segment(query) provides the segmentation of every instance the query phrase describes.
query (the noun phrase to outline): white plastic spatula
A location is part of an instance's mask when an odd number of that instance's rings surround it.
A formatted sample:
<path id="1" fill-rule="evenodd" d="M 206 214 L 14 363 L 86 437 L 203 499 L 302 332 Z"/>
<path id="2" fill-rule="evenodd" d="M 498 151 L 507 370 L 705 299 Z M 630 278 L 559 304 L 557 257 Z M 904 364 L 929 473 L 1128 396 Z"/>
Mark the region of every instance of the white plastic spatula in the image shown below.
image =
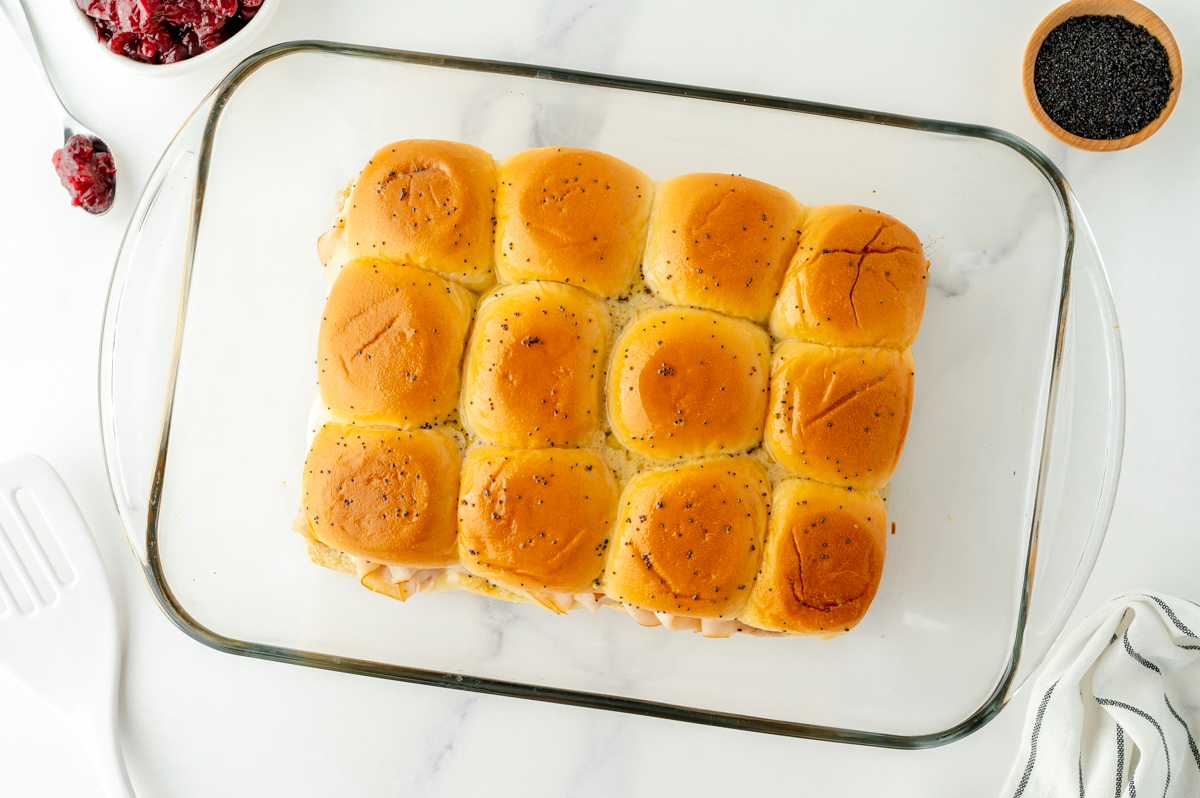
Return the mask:
<path id="1" fill-rule="evenodd" d="M 119 635 L 113 601 L 104 565 L 95 542 L 69 490 L 52 467 L 37 455 L 26 454 L 0 464 L 0 666 L 53 706 L 71 723 L 93 762 L 106 796 L 121 798 L 133 795 L 120 751 L 117 733 L 117 690 L 120 667 Z"/>

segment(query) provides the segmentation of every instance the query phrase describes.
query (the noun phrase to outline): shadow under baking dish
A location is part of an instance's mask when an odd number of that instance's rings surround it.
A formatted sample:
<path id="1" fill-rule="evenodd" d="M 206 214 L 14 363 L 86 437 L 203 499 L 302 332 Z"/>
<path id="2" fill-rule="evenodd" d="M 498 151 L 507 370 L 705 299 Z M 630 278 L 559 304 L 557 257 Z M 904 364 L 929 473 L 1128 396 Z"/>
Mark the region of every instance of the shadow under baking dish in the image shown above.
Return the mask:
<path id="1" fill-rule="evenodd" d="M 1105 273 L 1074 198 L 1057 168 L 1027 143 L 998 130 L 795 101 L 520 65 L 300 41 L 263 50 L 238 66 L 202 104 L 164 154 L 135 213 L 117 262 L 105 315 L 100 368 L 102 430 L 110 481 L 129 539 L 163 611 L 187 634 L 222 651 L 368 675 L 802 737 L 897 747 L 936 746 L 969 733 L 995 715 L 1046 653 L 1078 597 L 1103 539 L 1117 482 L 1123 433 L 1124 389 L 1119 335 Z M 907 447 L 894 479 L 888 510 L 895 527 L 878 596 L 864 621 L 849 634 L 831 641 L 737 637 L 721 640 L 639 627 L 621 612 L 552 614 L 540 608 L 453 594 L 420 595 L 404 605 L 364 590 L 355 579 L 311 565 L 290 523 L 298 505 L 306 419 L 316 390 L 315 341 L 326 289 L 314 246 L 337 192 L 385 142 L 412 137 L 464 140 L 502 157 L 523 148 L 559 144 L 596 148 L 631 162 L 657 179 L 694 171 L 738 173 L 782 186 L 807 204 L 854 203 L 882 208 L 919 231 L 932 264 L 923 328 L 914 348 L 916 389 Z"/>

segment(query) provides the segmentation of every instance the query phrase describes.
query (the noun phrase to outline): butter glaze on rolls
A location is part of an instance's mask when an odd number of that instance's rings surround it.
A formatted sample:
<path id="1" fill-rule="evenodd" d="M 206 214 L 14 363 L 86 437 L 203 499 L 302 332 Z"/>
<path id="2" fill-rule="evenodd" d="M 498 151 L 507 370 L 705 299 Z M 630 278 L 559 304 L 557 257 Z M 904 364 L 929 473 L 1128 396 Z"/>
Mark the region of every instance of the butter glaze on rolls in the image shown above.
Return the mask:
<path id="1" fill-rule="evenodd" d="M 499 164 L 478 147 L 412 139 L 381 148 L 352 185 L 338 194 L 332 225 L 317 242 L 330 290 L 318 341 L 322 407 L 315 406 L 309 432 L 330 416 L 311 444 L 295 530 L 306 537 L 312 561 L 357 575 L 364 587 L 403 600 L 419 593 L 462 590 L 493 599 L 535 604 L 558 613 L 613 604 L 640 624 L 724 638 L 733 634 L 834 636 L 858 624 L 877 593 L 886 551 L 884 503 L 877 492 L 891 477 L 905 440 L 913 396 L 912 342 L 920 326 L 929 267 L 916 234 L 887 214 L 853 205 L 805 207 L 784 189 L 736 175 L 688 173 L 655 185 L 645 173 L 610 155 L 562 146 L 520 151 Z"/>
<path id="2" fill-rule="evenodd" d="M 657 184 L 643 264 L 646 281 L 660 298 L 674 304 L 706 308 L 766 324 L 790 261 L 797 248 L 804 208 L 789 192 L 765 183 L 735 175 L 702 173 L 678 176 Z"/>
<path id="3" fill-rule="evenodd" d="M 770 330 L 779 340 L 795 340 L 839 346 L 876 346 L 905 349 L 916 339 L 924 308 L 928 266 L 919 239 L 910 229 L 892 217 L 875 210 L 849 205 L 828 205 L 810 209 L 806 218 L 798 249 L 788 269 L 770 320 Z"/>
<path id="4" fill-rule="evenodd" d="M 660 462 L 682 456 L 740 452 L 757 444 L 762 438 L 768 395 L 770 341 L 764 330 L 750 323 L 707 311 L 681 308 L 666 308 L 646 314 L 628 326 L 614 345 L 608 373 L 608 411 L 611 428 L 623 447 Z"/>
<path id="5" fill-rule="evenodd" d="M 739 620 L 764 630 L 830 637 L 849 631 L 862 619 L 876 594 L 882 574 L 886 545 L 886 521 L 883 501 L 873 492 L 842 489 L 809 480 L 789 479 L 776 487 L 762 566 L 748 603 Z"/>
<path id="6" fill-rule="evenodd" d="M 484 290 L 495 283 L 493 253 L 496 182 L 496 167 L 491 155 L 480 148 L 461 143 L 435 140 L 406 140 L 389 144 L 376 152 L 359 175 L 345 207 L 345 227 L 343 239 L 349 256 L 405 263 L 427 269 L 474 290 Z"/>
<path id="7" fill-rule="evenodd" d="M 612 524 L 616 514 L 618 486 L 604 460 L 587 449 L 516 449 L 499 446 L 482 446 L 471 451 L 464 461 L 459 500 L 459 553 L 468 572 L 508 587 L 569 593 L 600 590 L 595 584 L 604 568 Z"/>
<path id="8" fill-rule="evenodd" d="M 904 446 L 911 411 L 914 384 L 912 351 L 864 347 L 844 348 L 792 342 L 778 347 L 772 361 L 770 403 L 764 445 L 774 460 L 793 473 L 835 485 L 869 489 L 882 488 L 890 479 Z"/>
<path id="9" fill-rule="evenodd" d="M 702 619 L 734 619 L 742 610 L 750 596 L 759 563 L 770 506 L 770 484 L 759 466 L 745 456 L 712 460 L 643 473 L 634 478 L 623 492 L 603 583 L 609 599 L 640 609 Z"/>
<path id="10" fill-rule="evenodd" d="M 446 419 L 458 404 L 460 377 L 459 369 L 475 298 L 469 291 L 432 273 L 409 266 L 352 261 L 344 266 L 327 299 L 318 336 L 318 382 L 322 399 L 336 420 L 365 424 L 382 424 L 408 429 Z"/>
<path id="11" fill-rule="evenodd" d="M 639 263 L 653 192 L 653 183 L 645 173 L 611 155 L 569 147 L 548 147 L 515 153 L 500 164 L 495 258 L 501 281 L 508 283 L 539 279 L 570 283 L 605 297 L 615 296 L 628 288 Z"/>
<path id="12" fill-rule="evenodd" d="M 466 356 L 461 419 L 469 431 L 486 442 L 524 448 L 580 445 L 598 429 L 602 412 L 603 357 L 609 330 L 608 311 L 600 300 L 582 289 L 549 281 L 499 287 L 481 302 Z"/>
<path id="13" fill-rule="evenodd" d="M 375 563 L 412 568 L 436 568 L 456 563 L 456 503 L 459 481 L 460 452 L 458 438 L 447 428 L 407 431 L 352 426 L 330 422 L 319 430 L 309 450 L 302 481 L 302 507 L 314 538 L 326 546 Z"/>

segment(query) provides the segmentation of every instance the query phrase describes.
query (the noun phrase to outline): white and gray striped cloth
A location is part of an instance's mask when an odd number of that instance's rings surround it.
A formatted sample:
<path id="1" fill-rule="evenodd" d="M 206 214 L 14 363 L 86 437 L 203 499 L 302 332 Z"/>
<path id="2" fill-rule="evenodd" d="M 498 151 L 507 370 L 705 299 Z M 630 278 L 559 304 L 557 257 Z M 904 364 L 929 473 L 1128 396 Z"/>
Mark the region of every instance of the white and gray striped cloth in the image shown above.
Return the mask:
<path id="1" fill-rule="evenodd" d="M 1187 600 L 1147 592 L 1117 596 L 1089 617 L 1065 639 L 1034 684 L 1021 750 L 1002 796 L 1017 798 L 1115 797 L 1198 798 L 1200 788 L 1200 606 Z"/>

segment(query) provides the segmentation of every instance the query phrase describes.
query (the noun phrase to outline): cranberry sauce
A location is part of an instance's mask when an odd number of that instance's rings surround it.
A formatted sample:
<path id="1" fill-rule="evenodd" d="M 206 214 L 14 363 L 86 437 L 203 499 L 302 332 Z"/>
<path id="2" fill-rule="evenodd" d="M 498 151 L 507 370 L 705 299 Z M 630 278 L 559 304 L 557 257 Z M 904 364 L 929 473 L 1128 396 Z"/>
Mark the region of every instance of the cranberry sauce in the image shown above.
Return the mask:
<path id="1" fill-rule="evenodd" d="M 219 45 L 242 28 L 258 11 L 263 0 L 76 0 L 77 6 L 92 19 L 99 37 L 114 52 L 140 62 L 155 64 L 170 64 L 196 56 Z"/>
<path id="2" fill-rule="evenodd" d="M 111 154 L 104 142 L 81 135 L 73 135 L 60 150 L 56 151 L 51 159 L 62 184 L 70 193 L 73 205 L 82 207 L 88 212 L 94 214 L 104 213 L 111 207 L 115 194 L 115 180 L 116 168 Z"/>

